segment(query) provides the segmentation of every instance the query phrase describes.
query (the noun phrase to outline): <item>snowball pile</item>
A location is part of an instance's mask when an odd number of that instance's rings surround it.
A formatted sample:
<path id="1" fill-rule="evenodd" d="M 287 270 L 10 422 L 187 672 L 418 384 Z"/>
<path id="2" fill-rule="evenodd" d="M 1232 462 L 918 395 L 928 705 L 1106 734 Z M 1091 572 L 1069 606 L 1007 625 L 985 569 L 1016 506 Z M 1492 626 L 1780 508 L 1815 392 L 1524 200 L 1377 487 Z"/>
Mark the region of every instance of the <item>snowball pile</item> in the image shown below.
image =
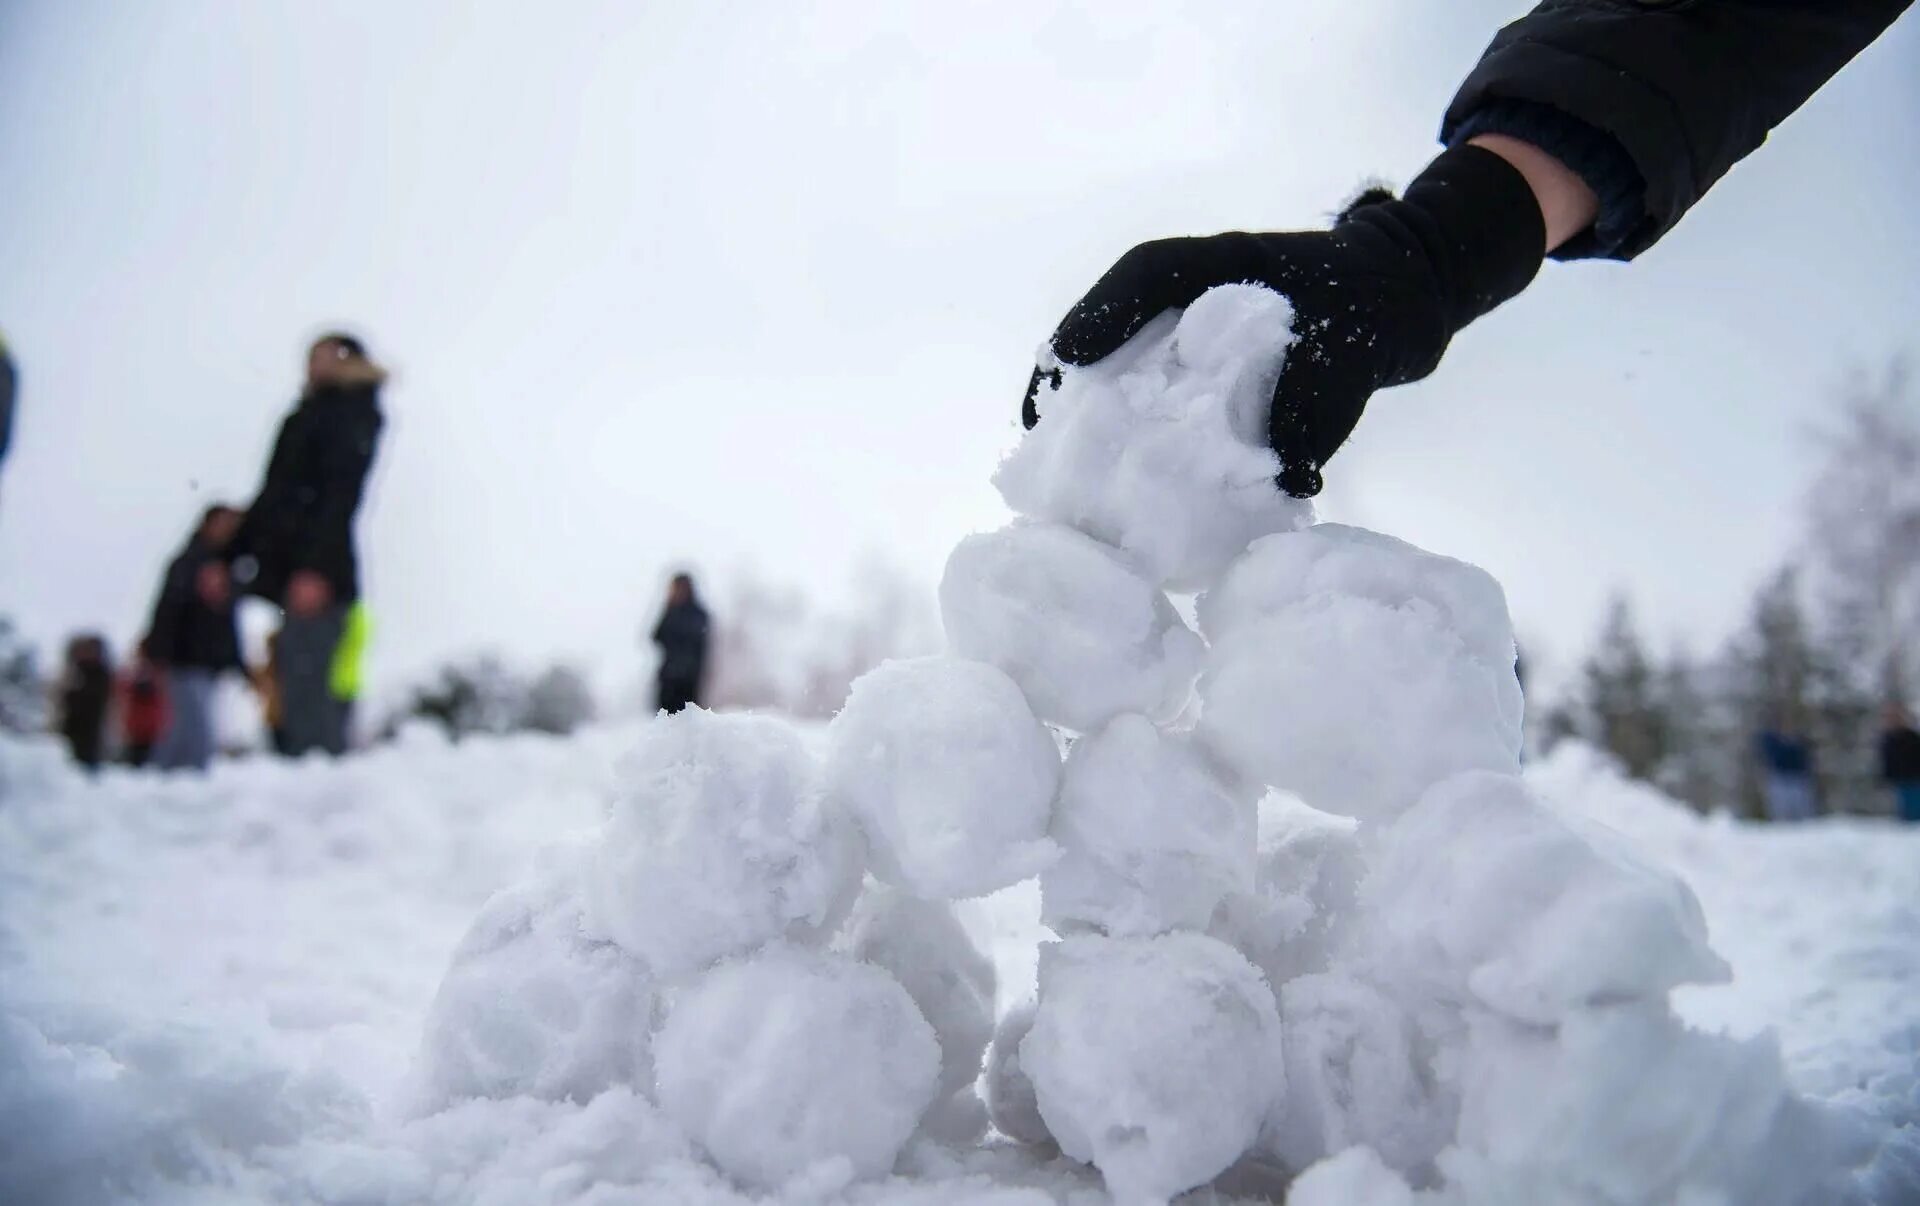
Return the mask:
<path id="1" fill-rule="evenodd" d="M 1278 493 L 1264 414 L 1291 337 L 1287 302 L 1257 286 L 1226 286 L 1151 324 L 1105 364 L 1064 373 L 995 480 L 1018 520 L 955 548 L 938 592 L 951 654 L 885 665 L 859 680 L 816 756 L 778 720 L 691 712 L 651 725 L 600 830 L 551 858 L 533 884 L 497 896 L 458 951 L 429 1018 L 419 1067 L 427 1109 L 470 1095 L 586 1096 L 615 1085 L 647 1094 L 716 1167 L 749 1187 L 807 1192 L 889 1173 L 910 1142 L 1047 1144 L 1098 1169 L 1116 1202 L 1163 1203 L 1251 1158 L 1294 1175 L 1296 1203 L 1843 1201 L 1854 1131 L 1789 1093 L 1774 1049 L 1686 1030 L 1668 1007 L 1672 988 L 1724 979 L 1693 893 L 1610 832 L 1560 814 L 1519 781 L 1522 703 L 1504 594 L 1484 571 L 1357 528 L 1312 524 L 1311 508 Z M 996 1021 L 994 971 L 956 920 L 952 905 L 1037 876 L 1050 942 L 1040 952 L 1037 994 Z M 1191 628 L 1166 591 L 1199 591 Z"/>

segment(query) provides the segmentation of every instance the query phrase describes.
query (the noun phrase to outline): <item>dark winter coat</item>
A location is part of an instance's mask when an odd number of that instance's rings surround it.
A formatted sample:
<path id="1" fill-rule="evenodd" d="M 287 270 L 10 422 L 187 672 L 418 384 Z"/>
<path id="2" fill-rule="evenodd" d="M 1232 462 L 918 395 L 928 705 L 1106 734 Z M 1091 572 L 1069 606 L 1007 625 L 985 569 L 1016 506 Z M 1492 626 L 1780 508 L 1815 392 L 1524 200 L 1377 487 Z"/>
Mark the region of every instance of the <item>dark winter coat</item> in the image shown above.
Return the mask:
<path id="1" fill-rule="evenodd" d="M 1772 730 L 1759 733 L 1757 743 L 1762 762 L 1771 773 L 1786 776 L 1806 776 L 1812 774 L 1813 758 L 1811 747 L 1805 740 Z"/>
<path id="2" fill-rule="evenodd" d="M 221 561 L 224 554 L 195 539 L 170 563 L 157 598 L 145 642 L 148 657 L 164 666 L 221 671 L 242 667 L 234 604 L 231 598 L 220 604 L 208 602 L 197 587 L 201 568 Z"/>
<path id="3" fill-rule="evenodd" d="M 315 571 L 328 581 L 338 602 L 356 600 L 361 587 L 352 526 L 384 421 L 378 403 L 378 381 L 311 388 L 281 426 L 261 487 L 227 555 L 238 567 L 243 557 L 254 560 L 253 576 L 240 584 L 245 591 L 272 601 L 281 602 L 291 575 L 302 570 Z"/>
<path id="4" fill-rule="evenodd" d="M 661 648 L 661 660 L 658 676 L 661 680 L 682 683 L 698 683 L 703 676 L 709 637 L 709 619 L 707 613 L 696 599 L 683 603 L 671 604 L 665 609 L 652 634 L 652 641 Z"/>
<path id="5" fill-rule="evenodd" d="M 1548 0 L 1500 32 L 1449 106 L 1441 135 L 1449 145 L 1476 132 L 1510 133 L 1539 145 L 1584 177 L 1603 198 L 1598 234 L 1571 244 L 1561 254 L 1633 257 L 1663 236 L 1710 187 L 1906 9 L 1912 0 Z M 1609 215 L 1610 193 L 1624 197 L 1621 217 Z"/>
<path id="6" fill-rule="evenodd" d="M 1920 733 L 1911 727 L 1901 726 L 1885 730 L 1882 735 L 1879 748 L 1881 772 L 1883 779 L 1893 784 L 1920 783 Z"/>
<path id="7" fill-rule="evenodd" d="M 4 342 L 0 342 L 0 461 L 4 461 L 10 444 L 18 380 L 16 369 Z"/>

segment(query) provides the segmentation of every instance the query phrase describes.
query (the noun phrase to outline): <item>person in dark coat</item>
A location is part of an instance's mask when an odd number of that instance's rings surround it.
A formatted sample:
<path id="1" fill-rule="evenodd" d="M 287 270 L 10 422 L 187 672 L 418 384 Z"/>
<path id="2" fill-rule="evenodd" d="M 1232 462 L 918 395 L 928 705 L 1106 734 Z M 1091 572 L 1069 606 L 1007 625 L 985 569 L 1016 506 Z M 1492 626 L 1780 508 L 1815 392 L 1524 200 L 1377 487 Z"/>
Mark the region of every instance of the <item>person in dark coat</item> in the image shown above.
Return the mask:
<path id="1" fill-rule="evenodd" d="M 672 714 L 699 704 L 709 641 L 709 616 L 698 599 L 692 577 L 683 573 L 675 576 L 670 583 L 667 604 L 652 633 L 652 639 L 660 650 L 656 697 L 657 709 Z"/>
<path id="2" fill-rule="evenodd" d="M 263 482 L 230 549 L 229 560 L 244 591 L 277 604 L 286 612 L 278 646 L 283 735 L 290 755 L 316 749 L 344 753 L 349 706 L 332 692 L 332 661 L 362 586 L 352 527 L 384 424 L 378 396 L 385 375 L 354 336 L 336 333 L 319 338 L 310 348 L 303 396 L 280 427 Z"/>
<path id="3" fill-rule="evenodd" d="M 1882 777 L 1894 792 L 1898 817 L 1909 823 L 1920 823 L 1920 732 L 1914 728 L 1911 714 L 1902 703 L 1895 701 L 1887 704 L 1883 714 L 1883 729 L 1879 744 L 1880 769 Z"/>
<path id="4" fill-rule="evenodd" d="M 59 731 L 67 742 L 75 760 L 90 771 L 97 769 L 106 757 L 106 724 L 112 690 L 112 671 L 105 639 L 95 634 L 81 634 L 68 642 L 62 675 L 57 688 L 56 700 Z"/>
<path id="5" fill-rule="evenodd" d="M 169 706 L 167 723 L 153 752 L 158 769 L 206 769 L 216 751 L 213 718 L 214 695 L 220 674 L 243 668 L 226 553 L 242 523 L 242 513 L 227 505 L 213 505 L 206 510 L 189 541 L 167 568 L 143 645 L 146 658 L 163 673 Z"/>
<path id="6" fill-rule="evenodd" d="M 18 389 L 18 374 L 4 337 L 0 335 L 0 462 L 4 462 L 11 443 L 13 420 Z"/>
<path id="7" fill-rule="evenodd" d="M 1757 735 L 1756 746 L 1761 765 L 1763 798 L 1768 818 L 1776 822 L 1812 820 L 1818 813 L 1813 750 L 1806 738 L 1791 724 L 1782 720 L 1771 724 Z"/>
<path id="8" fill-rule="evenodd" d="M 1320 492 L 1324 464 L 1345 441 L 1374 391 L 1432 374 L 1455 333 L 1528 287 L 1546 257 L 1633 259 L 1668 233 L 1709 188 L 1903 12 L 1911 0 L 1548 0 L 1500 32 L 1446 110 L 1439 135 L 1447 148 L 1396 199 L 1383 188 L 1365 191 L 1324 232 L 1235 233 L 1143 243 L 1123 256 L 1062 319 L 1029 379 L 1021 416 L 1029 428 L 1045 416 L 1047 384 L 1058 388 L 1060 364 L 1083 366 L 1105 359 L 1159 313 L 1188 304 L 1213 285 L 1248 282 L 1267 285 L 1292 300 L 1294 341 L 1274 388 L 1268 435 L 1279 461 L 1278 487 L 1302 498 Z"/>

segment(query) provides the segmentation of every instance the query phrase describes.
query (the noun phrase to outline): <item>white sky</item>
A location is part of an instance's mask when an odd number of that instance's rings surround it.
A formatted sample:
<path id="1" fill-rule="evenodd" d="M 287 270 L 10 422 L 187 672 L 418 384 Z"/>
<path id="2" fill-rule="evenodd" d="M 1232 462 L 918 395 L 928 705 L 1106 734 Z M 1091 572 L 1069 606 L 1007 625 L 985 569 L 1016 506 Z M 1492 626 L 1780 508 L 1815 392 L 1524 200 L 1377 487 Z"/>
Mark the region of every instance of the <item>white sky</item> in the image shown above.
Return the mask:
<path id="1" fill-rule="evenodd" d="M 391 683 L 445 654 L 484 647 L 627 666 L 666 572 L 684 563 L 721 580 L 743 568 L 831 593 L 863 554 L 882 552 L 931 585 L 954 539 L 1003 517 L 986 477 L 1009 441 L 1030 355 L 1067 305 L 1129 244 L 1161 235 L 1318 224 L 1368 174 L 1403 182 L 1429 157 L 1442 106 L 1495 27 L 1526 5 L 1492 0 L 886 3 L 565 4 L 343 0 L 0 0 L 0 320 L 24 375 L 14 451 L 0 471 L 0 606 L 46 643 L 78 625 L 135 635 L 159 571 L 204 501 L 250 497 L 311 333 L 344 322 L 397 370 L 376 484 L 359 531 L 378 630 L 375 677 Z M 1334 464 L 1329 512 L 1483 564 L 1505 580 L 1522 635 L 1567 655 L 1587 640 L 1608 591 L 1626 585 L 1658 634 L 1712 642 L 1743 614 L 1749 589 L 1788 548 L 1810 454 L 1804 436 L 1846 368 L 1917 347 L 1920 274 L 1909 199 L 1920 194 L 1920 23 L 1905 19 L 1635 266 L 1549 267 L 1531 293 L 1462 335 L 1434 380 L 1377 397 L 1357 441 Z"/>

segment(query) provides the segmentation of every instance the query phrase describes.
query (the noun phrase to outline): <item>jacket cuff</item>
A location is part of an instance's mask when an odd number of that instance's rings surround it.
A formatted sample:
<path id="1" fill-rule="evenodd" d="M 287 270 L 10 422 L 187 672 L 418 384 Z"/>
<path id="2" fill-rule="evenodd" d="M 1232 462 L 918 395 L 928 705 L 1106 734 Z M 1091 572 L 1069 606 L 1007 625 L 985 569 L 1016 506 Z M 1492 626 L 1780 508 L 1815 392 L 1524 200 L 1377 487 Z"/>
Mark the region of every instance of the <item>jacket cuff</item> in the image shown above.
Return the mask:
<path id="1" fill-rule="evenodd" d="M 1481 105 L 1445 132 L 1448 147 L 1458 146 L 1481 134 L 1502 134 L 1524 141 L 1542 150 L 1580 177 L 1595 192 L 1600 204 L 1595 223 L 1550 254 L 1556 261 L 1595 258 L 1630 259 L 1636 237 L 1648 223 L 1645 181 L 1622 146 L 1612 136 L 1550 106 L 1530 101 L 1499 99 Z"/>

